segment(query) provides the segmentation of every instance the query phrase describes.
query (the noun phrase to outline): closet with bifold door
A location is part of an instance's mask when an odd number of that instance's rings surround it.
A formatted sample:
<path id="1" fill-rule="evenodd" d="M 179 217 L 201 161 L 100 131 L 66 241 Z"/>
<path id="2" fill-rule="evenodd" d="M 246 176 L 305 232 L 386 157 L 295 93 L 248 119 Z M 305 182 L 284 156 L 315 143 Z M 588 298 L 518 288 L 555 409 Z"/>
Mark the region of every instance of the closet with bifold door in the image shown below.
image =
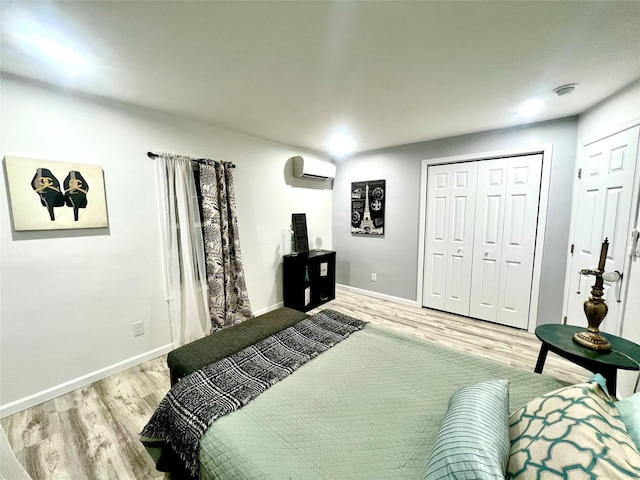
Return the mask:
<path id="1" fill-rule="evenodd" d="M 424 265 L 423 306 L 525 329 L 528 324 L 542 168 L 542 154 L 502 158 L 429 166 L 427 170 L 427 209 Z"/>

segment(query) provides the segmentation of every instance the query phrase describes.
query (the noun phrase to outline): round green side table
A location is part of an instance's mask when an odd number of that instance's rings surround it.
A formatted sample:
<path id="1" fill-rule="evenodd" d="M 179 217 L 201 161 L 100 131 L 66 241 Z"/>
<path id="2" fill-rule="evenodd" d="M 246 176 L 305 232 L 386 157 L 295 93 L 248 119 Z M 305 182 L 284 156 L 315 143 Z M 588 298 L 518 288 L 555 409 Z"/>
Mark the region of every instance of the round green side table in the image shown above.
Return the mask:
<path id="1" fill-rule="evenodd" d="M 612 395 L 616 395 L 617 379 L 617 369 L 634 370 L 640 370 L 640 346 L 628 340 L 606 333 L 601 334 L 611 342 L 611 351 L 599 351 L 587 348 L 573 341 L 574 333 L 586 330 L 586 327 L 581 327 L 559 324 L 546 324 L 536 327 L 535 334 L 542 343 L 534 372 L 542 373 L 548 352 L 550 351 L 570 361 L 595 373 L 601 373 L 606 380 L 608 389 Z"/>

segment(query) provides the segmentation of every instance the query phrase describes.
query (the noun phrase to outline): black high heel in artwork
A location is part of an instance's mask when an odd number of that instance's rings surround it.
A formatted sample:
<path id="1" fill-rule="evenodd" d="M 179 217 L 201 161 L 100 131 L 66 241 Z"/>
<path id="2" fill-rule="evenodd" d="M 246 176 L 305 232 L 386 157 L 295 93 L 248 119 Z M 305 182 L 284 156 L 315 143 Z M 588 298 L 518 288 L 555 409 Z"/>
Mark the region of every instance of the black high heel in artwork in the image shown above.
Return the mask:
<path id="1" fill-rule="evenodd" d="M 54 207 L 65 206 L 65 200 L 60 188 L 60 184 L 56 177 L 51 173 L 50 169 L 38 168 L 31 182 L 31 186 L 39 196 L 41 201 L 41 204 L 46 207 L 49 213 L 51 222 L 55 220 Z"/>
<path id="2" fill-rule="evenodd" d="M 85 179 L 84 179 L 79 171 L 70 171 L 63 184 L 65 190 L 64 199 L 66 206 L 73 207 L 74 215 L 74 220 L 78 222 L 78 210 L 81 208 L 86 208 L 87 204 L 87 194 L 89 187 Z"/>

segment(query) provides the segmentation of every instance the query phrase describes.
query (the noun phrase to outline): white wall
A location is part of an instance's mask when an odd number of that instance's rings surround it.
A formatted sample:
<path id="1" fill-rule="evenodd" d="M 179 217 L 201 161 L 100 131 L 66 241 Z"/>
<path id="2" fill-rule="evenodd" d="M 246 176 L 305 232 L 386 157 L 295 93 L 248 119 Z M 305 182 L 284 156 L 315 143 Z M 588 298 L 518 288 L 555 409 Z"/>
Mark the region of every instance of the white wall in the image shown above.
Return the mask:
<path id="1" fill-rule="evenodd" d="M 629 126 L 634 123 L 640 124 L 640 79 L 609 98 L 590 109 L 579 117 L 578 134 L 578 146 L 586 140 L 591 140 L 603 134 L 611 133 L 621 126 Z M 634 342 L 640 345 L 640 281 L 640 258 L 633 258 L 630 269 L 623 273 L 628 276 L 629 282 L 622 333 L 622 337 Z M 626 371 L 619 371 L 618 393 L 621 398 L 632 394 L 638 374 Z M 636 169 L 636 179 L 640 182 L 640 157 Z M 640 209 L 640 200 L 636 198 L 636 210 Z M 636 228 L 640 229 L 640 217 L 636 222 Z"/>
<path id="2" fill-rule="evenodd" d="M 0 153 L 6 155 L 102 165 L 104 172 L 109 220 L 109 229 L 39 232 L 13 232 L 4 166 L 0 183 L 1 274 L 0 279 L 0 415 L 6 415 L 48 399 L 170 350 L 171 343 L 159 250 L 159 229 L 154 162 L 145 156 L 148 149 L 232 161 L 237 167 L 234 172 L 242 251 L 250 299 L 257 314 L 277 306 L 282 301 L 281 256 L 290 251 L 286 234 L 292 213 L 306 212 L 311 246 L 331 247 L 331 183 L 294 179 L 287 158 L 297 154 L 315 156 L 309 152 L 149 110 L 93 98 L 85 98 L 5 77 L 2 86 Z M 145 335 L 133 338 L 132 322 L 144 321 Z"/>
<path id="3" fill-rule="evenodd" d="M 579 116 L 578 131 L 578 144 L 603 133 L 607 133 L 619 126 L 640 116 L 640 78 L 634 82 L 613 95 L 588 110 Z"/>

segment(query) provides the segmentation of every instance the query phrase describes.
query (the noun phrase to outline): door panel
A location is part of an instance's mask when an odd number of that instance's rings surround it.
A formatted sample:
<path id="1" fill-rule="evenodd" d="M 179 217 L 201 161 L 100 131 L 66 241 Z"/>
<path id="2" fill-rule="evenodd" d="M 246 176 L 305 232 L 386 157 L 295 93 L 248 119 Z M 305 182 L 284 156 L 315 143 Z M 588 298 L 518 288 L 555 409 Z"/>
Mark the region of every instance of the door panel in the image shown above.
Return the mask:
<path id="1" fill-rule="evenodd" d="M 505 287 L 502 290 L 502 295 L 500 301 L 501 307 L 503 311 L 513 312 L 517 312 L 521 310 L 519 291 L 518 282 L 520 278 L 523 266 L 520 262 L 506 261 L 504 268 L 504 273 L 505 277 L 503 283 Z"/>
<path id="2" fill-rule="evenodd" d="M 542 169 L 542 155 L 530 155 L 530 156 L 510 158 L 508 162 L 508 175 L 506 193 L 505 218 L 500 277 L 500 297 L 497 319 L 498 323 L 527 329 L 532 280 L 541 175 Z"/>
<path id="3" fill-rule="evenodd" d="M 444 255 L 438 253 L 434 253 L 431 260 L 432 270 L 430 278 L 431 282 L 431 286 L 430 291 L 431 295 L 439 299 L 444 297 L 445 287 L 446 270 L 444 267 Z"/>
<path id="4" fill-rule="evenodd" d="M 476 236 L 474 243 L 473 273 L 471 286 L 470 315 L 477 318 L 493 321 L 497 320 L 498 297 L 500 274 L 499 264 L 501 255 L 501 249 L 504 214 L 503 207 L 506 190 L 506 171 L 508 164 L 508 159 L 479 161 L 477 194 L 476 221 L 481 229 Z"/>
<path id="5" fill-rule="evenodd" d="M 447 298 L 451 301 L 461 301 L 468 297 L 468 279 L 464 278 L 464 257 L 457 255 L 451 255 L 449 269 L 450 274 L 448 276 L 449 280 L 447 286 Z"/>
<path id="6" fill-rule="evenodd" d="M 475 209 L 474 204 L 476 192 L 476 184 L 477 166 L 475 162 L 451 164 L 450 169 L 452 181 L 451 196 L 451 216 L 450 220 L 451 230 L 447 250 L 449 262 L 449 268 L 447 272 L 447 284 L 448 288 L 445 298 L 445 310 L 459 314 L 468 315 L 471 274 Z"/>
<path id="7" fill-rule="evenodd" d="M 507 223 L 509 229 L 505 231 L 506 235 L 506 241 L 508 245 L 517 246 L 522 246 L 524 242 L 526 213 L 527 199 L 525 195 L 511 195 L 511 210 Z"/>
<path id="8" fill-rule="evenodd" d="M 607 188 L 605 196 L 604 221 L 603 224 L 603 232 L 608 232 L 610 236 L 608 238 L 610 244 L 616 244 L 617 237 L 621 232 L 615 227 L 619 222 L 624 220 L 620 217 L 623 212 L 622 201 L 624 192 L 622 187 L 614 187 L 612 188 Z"/>
<path id="9" fill-rule="evenodd" d="M 480 267 L 480 277 L 481 279 L 478 305 L 479 307 L 493 311 L 497 304 L 497 290 L 494 285 L 498 279 L 499 272 L 497 262 L 495 259 L 485 258 L 481 260 Z M 476 315 L 472 312 L 473 316 L 479 316 L 482 314 Z"/>
<path id="10" fill-rule="evenodd" d="M 463 196 L 457 196 L 453 198 L 453 215 L 451 240 L 454 242 L 464 242 L 465 237 L 467 205 L 467 199 Z"/>
<path id="11" fill-rule="evenodd" d="M 582 304 L 590 296 L 591 288 L 595 281 L 595 277 L 578 274 L 583 269 L 597 269 L 603 239 L 608 238 L 609 245 L 605 269 L 608 273 L 617 270 L 624 273 L 625 256 L 632 210 L 632 197 L 633 183 L 637 167 L 638 143 L 640 127 L 634 127 L 584 147 L 580 150 L 577 167 L 582 168 L 582 178 L 578 179 L 574 196 L 577 208 L 572 219 L 574 254 L 569 258 L 568 286 L 565 310 L 568 324 L 586 327 L 587 323 Z M 599 328 L 603 331 L 619 335 L 620 322 L 620 307 L 625 300 L 622 296 L 618 302 L 620 282 L 611 283 L 604 281 L 605 293 L 604 298 L 610 310 Z"/>
<path id="12" fill-rule="evenodd" d="M 427 213 L 427 237 L 425 259 L 425 284 L 423 290 L 423 305 L 432 308 L 441 309 L 460 314 L 468 315 L 469 295 L 471 272 L 471 255 L 473 247 L 474 220 L 475 210 L 474 204 L 477 166 L 472 162 L 456 164 L 432 166 L 428 168 Z M 434 253 L 442 257 L 441 269 L 436 279 Z"/>
<path id="13" fill-rule="evenodd" d="M 470 316 L 520 328 L 527 328 L 530 300 L 542 163 L 542 155 L 529 155 L 525 156 L 482 161 L 478 173 L 478 207 L 476 211 L 476 222 L 480 221 L 484 226 L 483 234 L 474 241 L 474 265 L 471 294 Z M 476 275 L 476 266 L 481 269 L 481 275 Z M 489 261 L 493 264 L 494 268 L 488 269 Z"/>
<path id="14" fill-rule="evenodd" d="M 448 225 L 451 186 L 450 181 L 450 170 L 448 165 L 428 167 L 427 229 L 426 233 L 425 280 L 423 291 L 423 305 L 431 308 L 444 309 L 445 305 L 446 279 L 446 261 L 449 223 Z"/>
<path id="15" fill-rule="evenodd" d="M 486 197 L 485 218 L 485 223 L 483 233 L 484 243 L 487 245 L 498 245 L 502 226 L 502 217 L 501 213 L 502 209 L 502 200 L 503 202 L 502 194 L 498 195 L 489 195 Z"/>
<path id="16" fill-rule="evenodd" d="M 446 237 L 447 221 L 447 213 L 448 201 L 447 196 L 436 196 L 434 200 L 435 202 L 434 211 L 433 215 L 435 216 L 434 220 L 433 237 L 433 241 L 445 241 Z"/>

